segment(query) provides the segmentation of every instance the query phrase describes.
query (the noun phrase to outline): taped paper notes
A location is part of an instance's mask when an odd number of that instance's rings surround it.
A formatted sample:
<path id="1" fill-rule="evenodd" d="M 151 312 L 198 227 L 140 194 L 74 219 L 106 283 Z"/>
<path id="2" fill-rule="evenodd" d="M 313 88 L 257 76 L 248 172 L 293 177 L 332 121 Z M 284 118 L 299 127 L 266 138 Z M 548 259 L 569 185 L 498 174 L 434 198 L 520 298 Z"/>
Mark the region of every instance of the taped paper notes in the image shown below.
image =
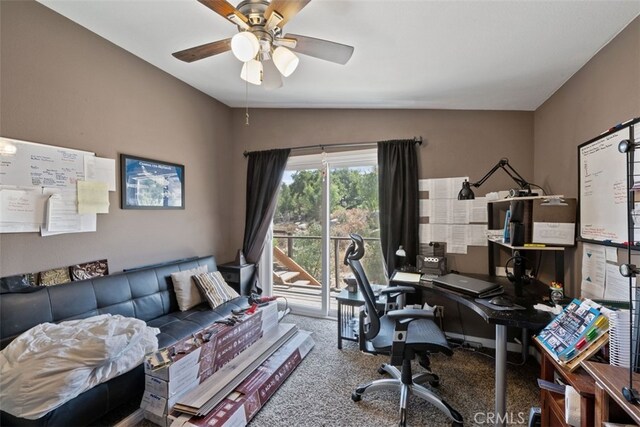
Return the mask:
<path id="1" fill-rule="evenodd" d="M 28 187 L 24 188 L 9 186 L 0 186 L 0 232 L 6 233 L 15 232 L 38 232 L 44 221 L 44 206 L 45 200 L 39 188 L 33 187 Z"/>
<path id="2" fill-rule="evenodd" d="M 422 192 L 419 203 L 421 222 L 419 229 L 419 239 L 422 244 L 434 241 L 447 243 L 447 253 L 467 254 L 467 246 L 487 246 L 487 200 L 483 196 L 472 200 L 457 200 L 457 196 L 462 184 L 469 177 L 457 177 L 455 178 L 431 179 L 419 179 L 419 191 L 428 193 L 428 199 L 422 198 L 426 195 Z"/>
<path id="3" fill-rule="evenodd" d="M 104 182 L 80 181 L 77 183 L 78 205 L 78 214 L 86 214 L 107 213 L 109 212 L 108 185 Z"/>

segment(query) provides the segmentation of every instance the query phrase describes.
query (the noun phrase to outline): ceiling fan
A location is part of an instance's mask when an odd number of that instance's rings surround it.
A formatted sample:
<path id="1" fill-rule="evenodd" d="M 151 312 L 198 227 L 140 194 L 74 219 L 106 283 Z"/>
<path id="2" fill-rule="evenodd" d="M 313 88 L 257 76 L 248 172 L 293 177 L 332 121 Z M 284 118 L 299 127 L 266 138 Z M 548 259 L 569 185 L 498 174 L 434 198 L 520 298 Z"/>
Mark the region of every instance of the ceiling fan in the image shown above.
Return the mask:
<path id="1" fill-rule="evenodd" d="M 233 37 L 201 45 L 173 53 L 176 58 L 189 63 L 225 52 L 230 50 L 243 64 L 241 78 L 250 83 L 258 85 L 264 84 L 268 88 L 277 88 L 282 86 L 282 77 L 291 75 L 300 61 L 294 52 L 345 65 L 353 55 L 354 47 L 326 40 L 293 34 L 283 34 L 283 26 L 310 2 L 310 0 L 245 0 L 235 7 L 225 0 L 197 0 L 238 27 L 239 32 Z"/>

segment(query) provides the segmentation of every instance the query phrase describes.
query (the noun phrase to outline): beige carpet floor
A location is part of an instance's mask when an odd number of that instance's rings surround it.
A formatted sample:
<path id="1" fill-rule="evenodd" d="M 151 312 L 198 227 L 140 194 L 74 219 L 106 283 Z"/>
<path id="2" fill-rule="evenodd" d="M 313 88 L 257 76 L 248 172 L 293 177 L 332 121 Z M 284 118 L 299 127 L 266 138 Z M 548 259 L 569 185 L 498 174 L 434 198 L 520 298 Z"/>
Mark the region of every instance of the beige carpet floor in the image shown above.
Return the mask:
<path id="1" fill-rule="evenodd" d="M 287 380 L 250 423 L 250 427 L 296 426 L 395 426 L 399 420 L 398 405 L 399 395 L 394 392 L 382 392 L 364 396 L 361 402 L 355 403 L 350 396 L 355 387 L 370 380 L 383 377 L 377 373 L 377 368 L 387 361 L 387 357 L 370 355 L 359 352 L 356 343 L 346 342 L 342 350 L 337 350 L 336 321 L 289 315 L 283 321 L 297 324 L 300 329 L 311 331 L 315 342 L 314 348 Z M 464 416 L 465 426 L 489 425 L 494 406 L 494 360 L 482 354 L 458 348 L 451 357 L 436 354 L 431 357 L 433 371 L 441 377 L 441 383 L 436 391 L 454 408 Z M 507 407 L 509 425 L 526 425 L 530 408 L 539 405 L 539 393 L 536 383 L 539 367 L 532 358 L 523 366 L 509 365 L 507 373 L 508 382 Z M 448 426 L 451 422 L 432 406 L 418 398 L 410 397 L 408 409 L 408 423 L 412 426 Z M 95 425 L 109 425 L 116 421 L 105 419 Z M 151 427 L 155 425 L 145 420 L 137 427 Z"/>

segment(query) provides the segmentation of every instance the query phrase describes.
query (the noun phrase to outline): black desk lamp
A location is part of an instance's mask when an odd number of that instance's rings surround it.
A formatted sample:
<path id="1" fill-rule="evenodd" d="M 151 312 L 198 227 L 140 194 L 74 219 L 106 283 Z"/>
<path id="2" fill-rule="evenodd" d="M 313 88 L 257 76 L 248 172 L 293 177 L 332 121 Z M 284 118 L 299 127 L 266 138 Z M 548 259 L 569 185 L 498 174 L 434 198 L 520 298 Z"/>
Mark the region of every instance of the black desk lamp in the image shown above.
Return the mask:
<path id="1" fill-rule="evenodd" d="M 400 271 L 404 271 L 406 258 L 406 252 L 401 244 L 398 249 L 395 253 L 397 260 L 397 266 Z"/>
<path id="2" fill-rule="evenodd" d="M 520 187 L 520 191 L 516 190 L 518 195 L 522 195 L 522 190 L 526 196 L 531 194 L 530 184 L 514 169 L 510 166 L 507 158 L 502 158 L 485 176 L 475 183 L 471 183 L 466 180 L 462 183 L 462 188 L 458 195 L 458 200 L 465 200 L 474 199 L 475 196 L 471 188 L 472 186 L 476 188 L 480 186 L 492 175 L 500 168 L 504 170 L 518 185 Z M 516 194 L 512 194 L 514 197 Z"/>

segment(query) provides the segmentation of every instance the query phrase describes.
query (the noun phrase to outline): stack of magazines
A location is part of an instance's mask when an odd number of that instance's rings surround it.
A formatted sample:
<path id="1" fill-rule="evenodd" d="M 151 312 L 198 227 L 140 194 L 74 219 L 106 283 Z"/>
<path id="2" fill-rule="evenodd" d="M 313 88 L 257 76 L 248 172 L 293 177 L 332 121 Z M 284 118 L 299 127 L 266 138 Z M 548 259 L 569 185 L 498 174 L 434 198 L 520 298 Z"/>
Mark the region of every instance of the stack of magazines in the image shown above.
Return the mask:
<path id="1" fill-rule="evenodd" d="M 592 344 L 608 331 L 608 319 L 588 301 L 582 301 L 574 299 L 553 321 L 544 328 L 536 338 L 554 359 L 560 362 L 569 362 L 587 349 Z"/>

